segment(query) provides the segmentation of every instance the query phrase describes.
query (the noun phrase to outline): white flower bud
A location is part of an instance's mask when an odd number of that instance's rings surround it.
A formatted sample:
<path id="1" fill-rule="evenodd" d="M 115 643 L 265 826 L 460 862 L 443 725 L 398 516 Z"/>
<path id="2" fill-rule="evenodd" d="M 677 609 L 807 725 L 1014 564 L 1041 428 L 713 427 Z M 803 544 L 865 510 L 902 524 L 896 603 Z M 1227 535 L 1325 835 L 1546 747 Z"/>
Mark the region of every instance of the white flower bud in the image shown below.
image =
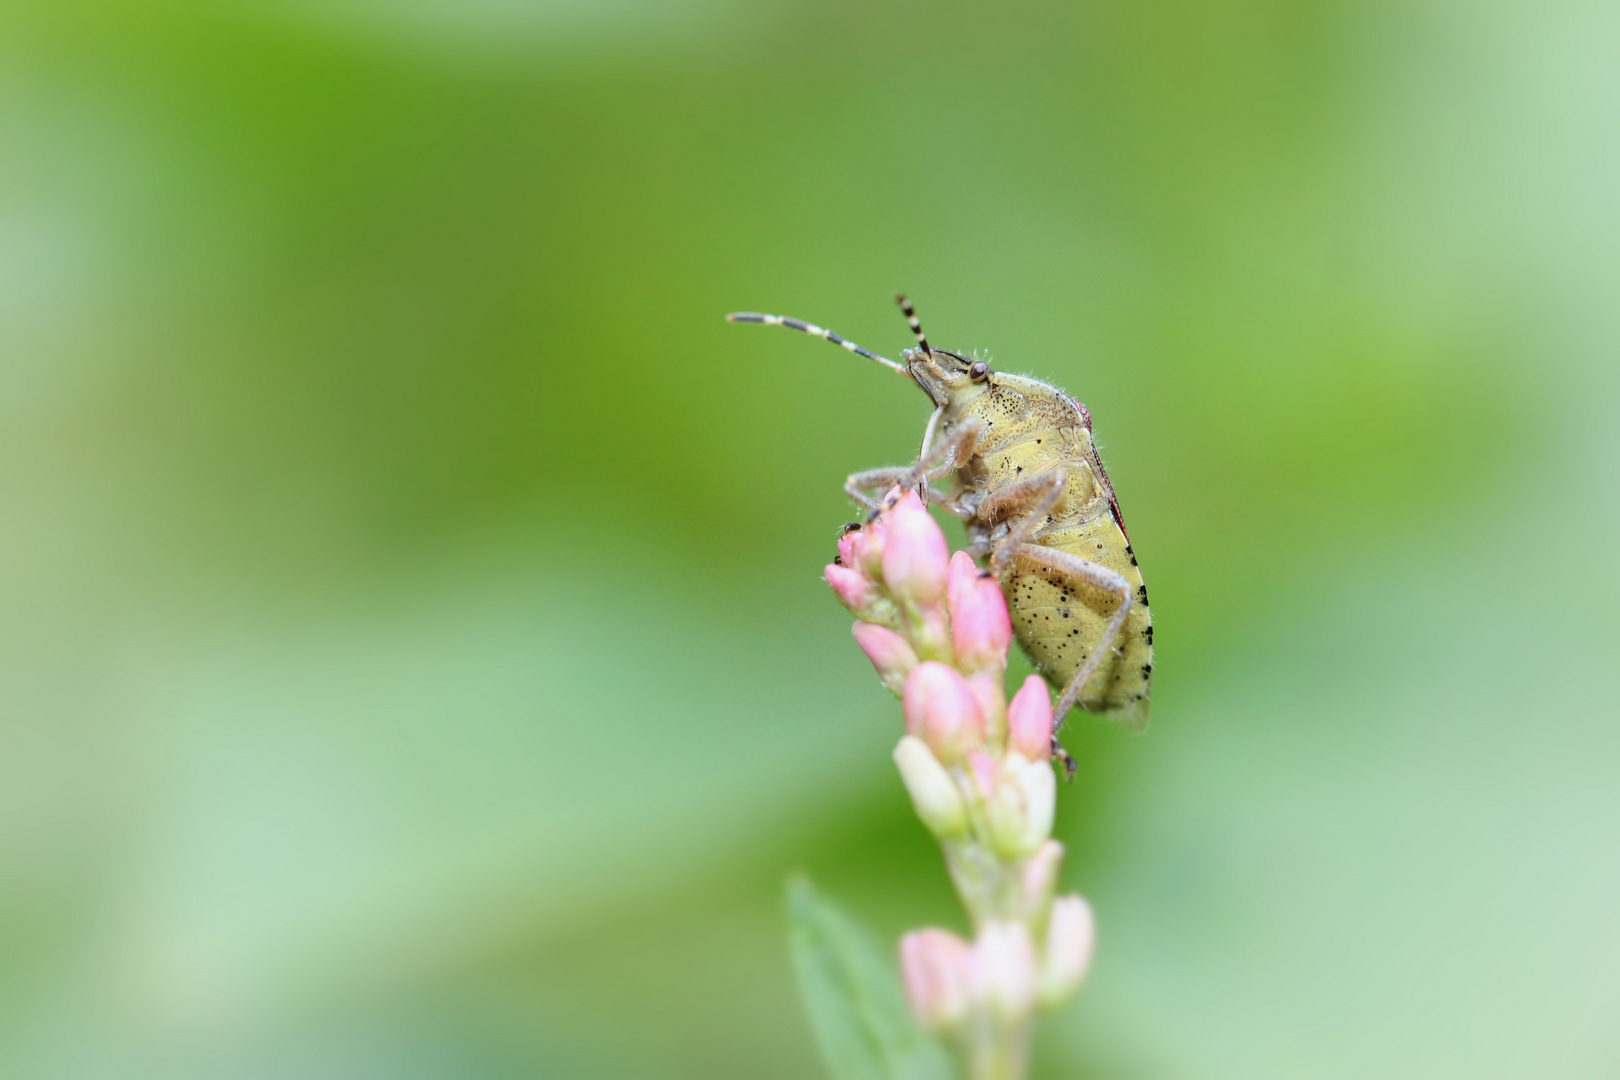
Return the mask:
<path id="1" fill-rule="evenodd" d="M 1038 921 L 1046 911 L 1057 886 L 1064 850 L 1062 844 L 1055 840 L 1048 839 L 1044 841 L 1026 861 L 1021 870 L 1021 879 L 1030 917 Z"/>
<path id="2" fill-rule="evenodd" d="M 1055 811 L 1056 781 L 1050 765 L 1044 761 L 1032 762 L 1015 753 L 1009 753 L 1003 760 L 995 778 L 994 788 L 986 798 L 986 816 L 992 843 L 998 852 L 1010 859 L 1033 853 L 1050 835 Z"/>
<path id="3" fill-rule="evenodd" d="M 967 822 L 965 802 L 954 780 L 921 739 L 911 734 L 901 738 L 895 748 L 893 756 L 918 817 L 937 836 L 942 838 L 958 836 L 965 830 Z"/>
<path id="4" fill-rule="evenodd" d="M 1094 918 L 1089 906 L 1081 896 L 1071 894 L 1054 900 L 1049 918 L 1039 980 L 1039 1001 L 1042 1006 L 1050 1008 L 1062 1002 L 1077 989 L 1088 970 L 1092 955 L 1095 935 Z"/>
<path id="5" fill-rule="evenodd" d="M 1035 952 L 1027 929 L 1019 922 L 991 921 L 984 924 L 973 947 L 975 967 L 981 992 L 991 1013 L 1004 1022 L 1015 1023 L 1027 1018 L 1036 1003 L 1039 977 Z"/>

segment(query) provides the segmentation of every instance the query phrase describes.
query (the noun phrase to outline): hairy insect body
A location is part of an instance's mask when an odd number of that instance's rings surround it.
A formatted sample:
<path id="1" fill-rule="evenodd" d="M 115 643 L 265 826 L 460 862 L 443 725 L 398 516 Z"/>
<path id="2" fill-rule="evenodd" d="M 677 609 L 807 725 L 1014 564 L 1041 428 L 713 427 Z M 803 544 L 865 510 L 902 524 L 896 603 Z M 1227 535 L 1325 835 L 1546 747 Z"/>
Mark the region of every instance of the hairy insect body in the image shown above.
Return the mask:
<path id="1" fill-rule="evenodd" d="M 1055 727 L 1074 704 L 1139 730 L 1147 721 L 1152 669 L 1152 627 L 1145 587 L 1112 489 L 1092 438 L 1091 418 L 1083 405 L 1054 386 L 1032 378 L 990 371 L 988 363 L 929 346 L 907 301 L 899 297 L 919 347 L 901 352 L 902 363 L 880 357 L 825 329 L 795 319 L 756 313 L 730 314 L 730 321 L 780 325 L 820 337 L 909 377 L 935 406 L 917 460 L 910 465 L 877 469 L 849 476 L 845 490 L 874 513 L 880 506 L 877 493 L 912 487 L 964 520 L 970 551 L 1000 578 L 1015 635 L 1039 671 L 1060 694 L 1054 710 L 1054 752 L 1070 764 L 1056 742 Z M 949 491 L 936 491 L 931 482 L 949 479 Z"/>
<path id="2" fill-rule="evenodd" d="M 947 404 L 939 426 L 946 438 L 970 417 L 981 424 L 972 457 L 955 472 L 960 504 L 973 510 L 965 525 L 972 548 L 989 553 L 1007 535 L 1030 500 L 997 497 L 1045 477 L 1062 476 L 1061 493 L 1024 542 L 1066 553 L 1111 570 L 1129 584 L 1134 600 L 1115 643 L 1077 692 L 1077 705 L 1137 729 L 1146 724 L 1152 671 L 1151 618 L 1140 571 L 1122 525 L 1113 494 L 1093 442 L 1088 414 L 1059 390 L 1035 379 L 996 373 Z M 1105 638 L 1106 626 L 1123 601 L 1119 595 L 1073 573 L 1014 556 L 1003 582 L 1015 635 L 1039 672 L 1061 691 Z"/>

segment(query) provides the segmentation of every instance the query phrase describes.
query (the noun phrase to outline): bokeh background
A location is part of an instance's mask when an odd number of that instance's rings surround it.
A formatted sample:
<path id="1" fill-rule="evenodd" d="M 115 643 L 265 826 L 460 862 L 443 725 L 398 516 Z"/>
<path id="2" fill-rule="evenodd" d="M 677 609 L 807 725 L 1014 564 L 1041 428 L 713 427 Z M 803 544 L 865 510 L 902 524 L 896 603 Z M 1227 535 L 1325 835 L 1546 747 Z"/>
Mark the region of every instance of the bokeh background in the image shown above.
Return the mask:
<path id="1" fill-rule="evenodd" d="M 887 756 L 899 722 L 817 577 L 848 510 L 840 478 L 913 452 L 927 411 L 916 391 L 820 341 L 720 320 L 737 308 L 808 317 L 890 355 L 907 342 L 890 293 L 910 291 L 934 340 L 1058 382 L 1089 403 L 1155 603 L 1155 726 L 1141 739 L 1083 720 L 1069 736 L 1083 769 L 1059 811 L 1069 884 L 1094 899 L 1102 934 L 1093 980 L 1041 1033 L 1037 1074 L 1049 1077 L 1613 1076 L 1620 1072 L 1620 422 L 1620 8 L 1595 0 L 1083 0 L 1080 4 L 610 0 L 12 0 L 0 17 L 0 1073 L 45 1078 L 819 1076 L 787 960 L 781 884 L 799 868 L 883 933 L 958 918 L 930 842 L 911 817 Z"/>

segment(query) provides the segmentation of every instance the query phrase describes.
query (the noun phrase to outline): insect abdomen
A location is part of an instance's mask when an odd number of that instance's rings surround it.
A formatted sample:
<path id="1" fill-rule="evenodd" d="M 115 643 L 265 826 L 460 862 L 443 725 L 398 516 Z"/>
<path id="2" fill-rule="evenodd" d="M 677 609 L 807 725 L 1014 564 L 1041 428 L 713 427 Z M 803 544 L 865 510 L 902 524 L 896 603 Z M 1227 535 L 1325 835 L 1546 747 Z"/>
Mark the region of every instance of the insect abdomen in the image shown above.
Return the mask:
<path id="1" fill-rule="evenodd" d="M 1136 728 L 1145 724 L 1151 688 L 1152 656 L 1151 616 L 1141 575 L 1123 531 L 1106 507 L 1077 524 L 1062 524 L 1037 532 L 1031 542 L 1084 558 L 1118 573 L 1129 583 L 1135 598 L 1118 643 L 1079 692 L 1078 705 L 1085 710 L 1110 714 L 1110 718 Z M 1120 602 L 1119 596 L 1072 575 L 1020 559 L 1005 584 L 1014 634 L 1039 671 L 1055 688 L 1062 689 L 1086 661 Z"/>

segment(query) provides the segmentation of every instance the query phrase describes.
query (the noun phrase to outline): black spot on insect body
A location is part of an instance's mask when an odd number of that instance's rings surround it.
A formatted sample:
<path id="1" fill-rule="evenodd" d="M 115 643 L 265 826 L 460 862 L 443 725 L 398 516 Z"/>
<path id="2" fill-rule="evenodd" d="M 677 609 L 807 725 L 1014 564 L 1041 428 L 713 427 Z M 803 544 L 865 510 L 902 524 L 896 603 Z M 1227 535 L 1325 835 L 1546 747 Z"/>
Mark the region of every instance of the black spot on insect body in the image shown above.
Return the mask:
<path id="1" fill-rule="evenodd" d="M 1150 663 L 1142 665 L 1141 671 L 1144 676 L 1151 674 L 1153 665 Z"/>
<path id="2" fill-rule="evenodd" d="M 1015 468 L 1015 475 L 1021 474 L 1022 470 L 1023 471 L 1021 466 Z"/>
<path id="3" fill-rule="evenodd" d="M 1151 624 L 1144 629 L 1144 637 L 1147 644 L 1151 646 L 1153 642 L 1153 627 Z"/>

